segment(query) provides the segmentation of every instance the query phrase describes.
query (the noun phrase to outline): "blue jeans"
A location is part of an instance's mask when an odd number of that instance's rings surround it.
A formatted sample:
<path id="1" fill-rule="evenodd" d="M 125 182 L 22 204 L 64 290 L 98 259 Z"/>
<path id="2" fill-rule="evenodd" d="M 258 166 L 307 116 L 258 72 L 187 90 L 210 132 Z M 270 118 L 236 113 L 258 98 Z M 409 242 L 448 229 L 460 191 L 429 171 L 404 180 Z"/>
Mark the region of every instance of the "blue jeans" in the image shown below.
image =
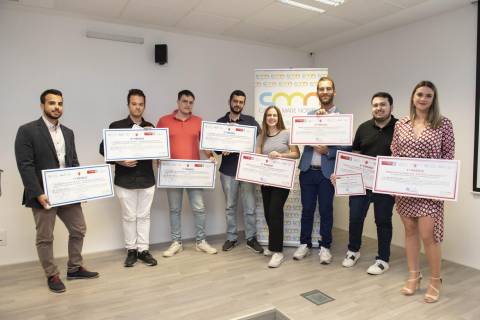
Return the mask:
<path id="1" fill-rule="evenodd" d="M 389 195 L 374 193 L 370 190 L 366 190 L 366 195 L 354 196 L 349 197 L 350 218 L 349 219 L 349 243 L 348 248 L 350 251 L 357 252 L 360 250 L 361 244 L 364 221 L 368 211 L 371 201 L 374 205 L 374 213 L 377 230 L 378 248 L 378 256 L 375 258 L 388 262 L 390 255 L 390 247 L 392 236 L 392 212 L 394 204 L 394 198 Z"/>
<path id="2" fill-rule="evenodd" d="M 300 181 L 302 208 L 300 242 L 300 244 L 307 244 L 308 247 L 312 247 L 311 237 L 313 226 L 314 215 L 317 201 L 318 201 L 320 218 L 320 233 L 321 239 L 318 244 L 326 248 L 330 248 L 332 240 L 333 214 L 333 204 L 334 188 L 330 180 L 325 177 L 324 176 L 321 170 L 315 170 L 311 169 L 300 173 L 299 181 Z"/>
<path id="3" fill-rule="evenodd" d="M 227 240 L 234 241 L 238 239 L 237 230 L 237 201 L 240 191 L 240 197 L 242 202 L 246 239 L 249 240 L 257 236 L 256 235 L 255 192 L 255 187 L 253 184 L 236 180 L 235 177 L 226 175 L 221 173 L 220 177 L 224 194 L 225 194 L 226 207 L 225 211 L 227 228 Z"/>
<path id="4" fill-rule="evenodd" d="M 181 241 L 181 216 L 184 188 L 167 188 L 167 195 L 170 213 L 170 224 L 172 241 Z M 196 241 L 204 240 L 206 238 L 205 231 L 205 222 L 206 218 L 203 194 L 203 189 L 186 189 L 194 216 L 196 231 Z"/>

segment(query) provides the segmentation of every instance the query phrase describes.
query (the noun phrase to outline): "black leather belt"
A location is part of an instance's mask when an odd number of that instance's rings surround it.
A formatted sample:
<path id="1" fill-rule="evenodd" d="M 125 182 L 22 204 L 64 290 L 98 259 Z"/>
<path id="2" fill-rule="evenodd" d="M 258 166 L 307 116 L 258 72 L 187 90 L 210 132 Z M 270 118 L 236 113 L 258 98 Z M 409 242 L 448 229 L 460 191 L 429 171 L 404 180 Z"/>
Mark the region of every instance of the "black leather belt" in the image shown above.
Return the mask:
<path id="1" fill-rule="evenodd" d="M 321 170 L 321 166 L 315 165 L 310 165 L 310 169 L 313 170 Z"/>

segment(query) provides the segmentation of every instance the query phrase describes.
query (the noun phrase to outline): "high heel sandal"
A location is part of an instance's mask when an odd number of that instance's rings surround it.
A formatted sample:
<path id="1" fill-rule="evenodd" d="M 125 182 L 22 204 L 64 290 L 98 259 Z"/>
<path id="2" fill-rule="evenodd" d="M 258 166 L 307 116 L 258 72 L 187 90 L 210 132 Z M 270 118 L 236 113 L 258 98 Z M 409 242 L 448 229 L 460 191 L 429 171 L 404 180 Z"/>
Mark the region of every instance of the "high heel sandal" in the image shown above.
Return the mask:
<path id="1" fill-rule="evenodd" d="M 414 278 L 409 278 L 407 281 L 407 283 L 400 291 L 403 295 L 410 296 L 414 294 L 415 294 L 416 290 L 419 289 L 421 280 L 422 278 L 422 273 L 421 275 L 420 271 L 409 271 L 409 274 L 414 274 L 417 276 Z M 415 282 L 415 288 L 413 289 L 409 288 L 408 285 L 414 282 Z"/>
<path id="2" fill-rule="evenodd" d="M 434 303 L 438 301 L 440 296 L 440 287 L 442 283 L 442 278 L 438 277 L 438 278 L 431 277 L 431 281 L 433 280 L 440 280 L 440 283 L 438 287 L 436 287 L 430 282 L 429 286 L 427 287 L 433 289 L 433 290 L 435 294 L 430 294 L 426 293 L 424 297 L 424 302 L 429 303 Z"/>

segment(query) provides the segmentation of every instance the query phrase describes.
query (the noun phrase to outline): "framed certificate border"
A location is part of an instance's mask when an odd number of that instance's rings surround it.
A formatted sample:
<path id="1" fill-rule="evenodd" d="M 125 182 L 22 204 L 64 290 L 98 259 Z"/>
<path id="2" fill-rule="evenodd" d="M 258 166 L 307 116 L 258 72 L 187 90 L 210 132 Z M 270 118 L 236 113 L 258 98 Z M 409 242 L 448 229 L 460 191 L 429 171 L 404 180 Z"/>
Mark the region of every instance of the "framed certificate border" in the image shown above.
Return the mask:
<path id="1" fill-rule="evenodd" d="M 216 148 L 205 146 L 204 139 L 204 128 L 205 124 L 212 124 L 230 127 L 243 128 L 241 127 L 248 128 L 252 128 L 254 129 L 254 133 L 253 142 L 254 140 L 253 148 L 252 150 L 248 150 L 248 152 L 255 152 L 257 133 L 257 127 L 255 126 L 241 125 L 229 123 L 225 123 L 209 121 L 202 121 L 201 133 L 200 140 L 200 149 L 205 150 L 219 151 L 223 151 L 235 153 L 245 152 L 245 150 L 232 149 L 228 149 Z"/>
<path id="2" fill-rule="evenodd" d="M 294 185 L 295 176 L 296 176 L 297 161 L 293 159 L 285 158 L 276 158 L 281 160 L 293 162 L 293 166 L 294 170 L 290 180 L 289 186 L 288 187 L 283 185 L 272 184 L 266 183 L 262 181 L 245 179 L 246 178 L 239 178 L 241 163 L 243 156 L 248 155 L 252 155 L 256 157 L 259 157 L 268 158 L 268 156 L 262 154 L 245 152 L 241 152 L 239 158 L 235 179 L 241 181 L 249 182 L 251 183 L 269 186 L 272 186 L 287 189 L 293 189 Z"/>
<path id="3" fill-rule="evenodd" d="M 418 158 L 396 157 L 378 156 L 376 165 L 373 188 L 372 191 L 376 193 L 380 193 L 387 194 L 410 197 L 449 201 L 457 201 L 458 199 L 459 178 L 460 168 L 460 161 L 458 160 L 437 159 L 427 158 Z M 453 185 L 454 190 L 451 190 L 454 195 L 453 197 L 437 197 L 429 195 L 424 195 L 415 193 L 397 192 L 396 191 L 377 189 L 377 182 L 379 178 L 378 169 L 381 164 L 384 160 L 389 161 L 414 161 L 423 162 L 427 161 L 436 162 L 443 162 L 448 161 L 456 164 L 456 176 L 454 186 Z"/>
<path id="4" fill-rule="evenodd" d="M 373 161 L 377 161 L 375 160 L 378 158 L 365 155 L 359 153 L 343 151 L 342 150 L 338 150 L 336 155 L 334 171 L 334 174 L 337 175 L 337 168 L 339 160 L 342 155 L 344 155 L 352 157 L 358 157 L 366 159 Z M 362 179 L 364 183 L 365 188 L 371 190 L 373 187 L 373 180 L 372 183 L 372 187 L 369 187 L 365 185 L 365 181 L 363 180 L 363 176 L 362 174 Z M 376 163 L 375 166 L 374 170 L 376 170 Z"/>
<path id="5" fill-rule="evenodd" d="M 112 161 L 135 160 L 144 160 L 165 159 L 169 159 L 170 157 L 169 133 L 169 128 L 126 128 L 124 129 L 103 129 L 104 154 L 105 161 L 108 162 Z M 107 150 L 108 150 L 107 146 L 108 142 L 107 136 L 107 132 L 112 131 L 126 131 L 130 132 L 134 131 L 143 132 L 148 132 L 149 130 L 154 131 L 165 131 L 167 141 L 167 145 L 168 155 L 161 157 L 156 156 L 138 157 L 130 157 L 110 158 Z"/>
<path id="6" fill-rule="evenodd" d="M 345 146 L 349 146 L 352 144 L 353 128 L 353 114 L 332 114 L 328 115 L 316 115 L 294 116 L 292 118 L 292 123 L 290 133 L 290 144 L 295 145 L 326 145 Z M 349 142 L 342 142 L 328 141 L 320 143 L 316 141 L 299 142 L 295 141 L 293 131 L 294 133 L 294 124 L 296 119 L 309 118 L 317 118 L 319 117 L 339 117 L 348 118 L 350 123 L 349 128 Z"/>
<path id="7" fill-rule="evenodd" d="M 50 203 L 51 207 L 55 207 L 65 205 L 77 203 L 85 201 L 102 199 L 105 198 L 113 197 L 114 195 L 113 181 L 112 177 L 111 168 L 109 164 L 105 164 L 101 165 L 84 166 L 63 168 L 54 169 L 50 169 L 42 170 L 43 185 L 44 191 L 50 202 L 48 186 L 48 174 L 52 172 L 79 170 L 84 170 L 107 167 L 110 184 L 110 192 L 107 194 L 91 197 L 82 198 L 64 202 L 56 203 Z"/>
<path id="8" fill-rule="evenodd" d="M 335 186 L 335 196 L 349 196 L 364 195 L 366 194 L 365 189 L 366 189 L 364 184 L 363 177 L 361 173 L 351 173 L 353 174 L 348 174 L 336 175 L 337 179 L 338 177 L 353 176 L 360 176 L 360 178 L 362 182 L 363 189 L 363 193 L 338 193 L 337 190 L 336 183 Z"/>
<path id="9" fill-rule="evenodd" d="M 192 188 L 207 189 L 213 189 L 215 188 L 216 178 L 216 169 L 217 164 L 216 163 L 209 160 L 189 160 L 175 159 L 171 159 L 169 160 L 162 160 L 160 161 L 160 165 L 157 171 L 157 188 L 183 188 L 188 189 Z M 165 163 L 163 162 L 178 162 L 199 163 L 204 163 L 209 165 L 213 165 L 213 177 L 212 184 L 208 186 L 178 186 L 174 185 L 160 184 L 160 177 L 161 163 Z"/>

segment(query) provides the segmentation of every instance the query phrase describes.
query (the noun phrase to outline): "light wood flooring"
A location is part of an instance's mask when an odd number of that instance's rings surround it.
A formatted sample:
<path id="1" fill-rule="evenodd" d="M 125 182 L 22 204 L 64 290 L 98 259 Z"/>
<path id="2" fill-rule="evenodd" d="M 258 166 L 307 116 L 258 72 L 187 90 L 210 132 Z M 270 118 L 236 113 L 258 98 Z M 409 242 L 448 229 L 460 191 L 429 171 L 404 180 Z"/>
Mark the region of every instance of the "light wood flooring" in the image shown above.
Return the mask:
<path id="1" fill-rule="evenodd" d="M 287 261 L 278 269 L 267 269 L 268 259 L 247 249 L 244 242 L 230 252 L 221 252 L 224 236 L 211 237 L 209 242 L 219 249 L 217 256 L 196 252 L 192 241 L 185 241 L 183 252 L 171 258 L 162 258 L 161 253 L 169 244 L 152 245 L 151 252 L 160 261 L 157 267 L 148 267 L 139 263 L 133 268 L 123 268 L 124 250 L 85 255 L 86 267 L 102 273 L 99 279 L 66 281 L 67 291 L 61 295 L 49 292 L 40 265 L 36 262 L 0 267 L 0 320 L 84 319 L 89 320 L 126 319 L 145 320 L 189 319 L 196 320 L 232 319 L 275 308 L 294 320 L 323 319 L 353 319 L 357 320 L 404 319 L 480 319 L 480 271 L 453 263 L 445 261 L 443 267 L 444 285 L 440 302 L 433 305 L 423 303 L 426 281 L 422 285 L 420 292 L 408 298 L 398 293 L 407 275 L 403 248 L 392 247 L 391 269 L 382 276 L 368 276 L 365 271 L 374 260 L 377 241 L 365 238 L 361 252 L 362 256 L 356 266 L 348 269 L 340 265 L 346 250 L 347 232 L 335 229 L 333 253 L 334 259 L 331 265 L 323 266 L 318 263 L 317 250 L 309 257 L 301 261 L 292 260 L 293 248 L 286 248 Z M 318 306 L 302 298 L 299 294 L 317 289 L 333 297 L 335 301 Z M 57 259 L 64 278 L 66 259 Z M 424 258 L 422 262 L 424 277 L 429 278 Z"/>

